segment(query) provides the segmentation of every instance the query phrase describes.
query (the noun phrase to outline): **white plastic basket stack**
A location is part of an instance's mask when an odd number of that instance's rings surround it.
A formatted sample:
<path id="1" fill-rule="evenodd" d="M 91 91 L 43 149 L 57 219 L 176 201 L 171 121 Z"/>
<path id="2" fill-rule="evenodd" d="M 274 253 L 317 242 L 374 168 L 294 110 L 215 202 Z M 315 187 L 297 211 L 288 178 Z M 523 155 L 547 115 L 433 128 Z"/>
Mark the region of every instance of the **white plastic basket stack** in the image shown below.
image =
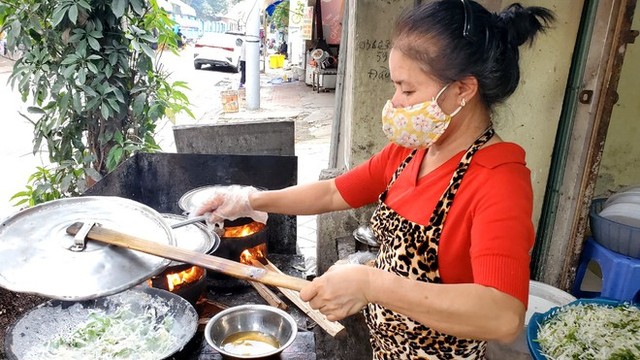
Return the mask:
<path id="1" fill-rule="evenodd" d="M 606 199 L 595 199 L 592 203 L 590 211 L 591 229 L 594 240 L 603 246 L 611 250 L 630 257 L 636 258 L 640 258 L 640 184 L 620 191 Z"/>

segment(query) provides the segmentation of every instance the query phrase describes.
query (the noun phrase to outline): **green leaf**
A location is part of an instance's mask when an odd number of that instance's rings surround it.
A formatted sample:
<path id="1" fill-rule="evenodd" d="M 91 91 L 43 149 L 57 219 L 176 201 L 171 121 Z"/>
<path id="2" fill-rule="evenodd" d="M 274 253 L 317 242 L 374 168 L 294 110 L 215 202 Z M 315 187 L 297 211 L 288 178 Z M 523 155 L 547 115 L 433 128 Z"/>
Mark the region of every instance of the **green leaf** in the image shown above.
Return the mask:
<path id="1" fill-rule="evenodd" d="M 71 5 L 68 12 L 68 16 L 71 22 L 75 25 L 77 22 L 78 13 L 78 9 L 77 5 Z"/>
<path id="2" fill-rule="evenodd" d="M 43 138 L 42 136 L 37 136 L 34 141 L 33 147 L 32 150 L 33 154 L 36 154 L 40 149 Z"/>
<path id="3" fill-rule="evenodd" d="M 119 107 L 117 103 L 114 99 L 110 98 L 108 98 L 107 101 L 108 103 L 114 111 L 115 113 L 119 112 Z"/>
<path id="4" fill-rule="evenodd" d="M 124 14 L 128 1 L 126 0 L 113 0 L 112 2 L 111 9 L 116 18 L 121 18 Z"/>
<path id="5" fill-rule="evenodd" d="M 140 36 L 140 38 L 151 43 L 157 42 L 157 38 L 155 37 L 151 34 L 144 34 Z"/>
<path id="6" fill-rule="evenodd" d="M 118 58 L 118 54 L 116 52 L 112 52 L 114 53 L 109 54 L 109 61 L 110 65 L 115 66 L 117 62 Z"/>
<path id="7" fill-rule="evenodd" d="M 152 59 L 155 57 L 155 53 L 148 44 L 141 43 L 140 46 L 146 55 L 151 59 Z"/>
<path id="8" fill-rule="evenodd" d="M 113 135 L 113 140 L 117 142 L 118 144 L 122 144 L 124 139 L 123 134 L 120 132 L 115 132 Z"/>
<path id="9" fill-rule="evenodd" d="M 59 103 L 61 110 L 62 111 L 66 111 L 69 105 L 70 100 L 71 100 L 69 93 L 64 93 L 64 94 L 60 99 Z"/>
<path id="10" fill-rule="evenodd" d="M 133 8 L 136 14 L 141 15 L 145 14 L 144 13 L 144 8 L 141 0 L 130 0 L 131 5 Z"/>
<path id="11" fill-rule="evenodd" d="M 81 86 L 82 90 L 89 96 L 93 96 L 92 97 L 98 96 L 98 94 L 95 90 L 88 86 Z"/>
<path id="12" fill-rule="evenodd" d="M 87 68 L 88 66 L 89 70 L 95 74 L 98 74 L 98 69 L 95 64 L 91 63 L 87 63 Z"/>
<path id="13" fill-rule="evenodd" d="M 156 102 L 155 104 L 151 106 L 148 112 L 148 116 L 152 119 L 155 120 L 159 119 L 162 114 L 163 116 L 164 111 L 163 107 L 159 104 Z"/>
<path id="14" fill-rule="evenodd" d="M 66 78 L 70 78 L 75 72 L 77 67 L 78 66 L 74 64 L 68 67 L 63 70 L 63 76 Z"/>
<path id="15" fill-rule="evenodd" d="M 87 175 L 92 179 L 96 181 L 99 181 L 102 177 L 96 170 L 90 167 L 84 169 L 86 175 Z"/>
<path id="16" fill-rule="evenodd" d="M 71 36 L 69 38 L 69 42 L 71 43 L 75 43 L 81 40 L 85 35 L 83 32 L 76 32 Z"/>
<path id="17" fill-rule="evenodd" d="M 76 92 L 73 97 L 73 106 L 74 110 L 78 113 L 81 113 L 82 111 L 82 102 L 80 93 L 78 93 Z"/>
<path id="18" fill-rule="evenodd" d="M 116 97 L 119 102 L 124 103 L 124 96 L 122 92 L 119 88 L 113 87 L 112 90 Z"/>
<path id="19" fill-rule="evenodd" d="M 146 97 L 144 93 L 139 93 L 141 94 L 137 95 L 134 101 L 133 107 L 133 111 L 135 116 L 139 116 L 143 112 L 146 100 Z"/>
<path id="20" fill-rule="evenodd" d="M 54 27 L 61 23 L 65 16 L 67 7 L 65 6 L 59 6 L 54 9 L 54 11 L 52 15 L 52 23 Z"/>
<path id="21" fill-rule="evenodd" d="M 32 114 L 43 115 L 45 114 L 45 111 L 38 107 L 33 106 L 29 106 L 27 109 L 28 112 Z"/>
<path id="22" fill-rule="evenodd" d="M 80 85 L 85 84 L 86 80 L 86 77 L 87 73 L 85 68 L 80 68 L 78 71 L 78 81 Z"/>
<path id="23" fill-rule="evenodd" d="M 22 191 L 15 194 L 9 199 L 10 201 L 15 199 L 21 197 L 29 196 L 30 193 L 27 191 Z"/>
<path id="24" fill-rule="evenodd" d="M 100 98 L 96 97 L 94 97 L 87 101 L 86 106 L 86 110 L 91 110 L 95 108 L 98 104 L 100 102 Z"/>
<path id="25" fill-rule="evenodd" d="M 107 157 L 107 169 L 112 170 L 116 168 L 122 157 L 123 153 L 123 149 L 119 146 L 114 146 L 109 152 L 108 156 Z"/>
<path id="26" fill-rule="evenodd" d="M 83 0 L 80 0 L 76 3 L 78 3 L 78 5 L 87 10 L 92 10 L 90 4 Z"/>
<path id="27" fill-rule="evenodd" d="M 193 119 L 197 119 L 196 118 L 192 111 L 186 107 L 181 110 L 185 112 Z"/>
<path id="28" fill-rule="evenodd" d="M 96 39 L 92 37 L 88 37 L 87 40 L 92 49 L 99 51 L 100 49 L 100 45 L 98 41 Z M 92 56 L 94 56 L 93 54 Z"/>
<path id="29" fill-rule="evenodd" d="M 126 152 L 132 153 L 139 150 L 141 148 L 136 144 L 137 145 L 131 144 L 124 147 L 125 152 Z"/>
<path id="30" fill-rule="evenodd" d="M 71 55 L 65 58 L 61 61 L 61 65 L 70 65 L 75 63 L 78 61 L 78 57 L 74 55 Z"/>
<path id="31" fill-rule="evenodd" d="M 73 178 L 71 174 L 69 174 L 65 176 L 60 183 L 60 188 L 62 192 L 67 192 L 73 181 Z"/>
<path id="32" fill-rule="evenodd" d="M 106 104 L 108 103 L 103 102 L 100 107 L 101 114 L 102 116 L 105 120 L 109 118 L 110 114 L 110 110 L 108 105 Z"/>
<path id="33" fill-rule="evenodd" d="M 28 199 L 25 199 L 21 200 L 13 205 L 16 207 L 17 207 L 29 201 Z"/>
<path id="34" fill-rule="evenodd" d="M 175 88 L 181 88 L 190 89 L 189 85 L 188 87 L 188 82 L 184 81 L 176 81 L 172 83 L 172 86 Z"/>
<path id="35" fill-rule="evenodd" d="M 113 73 L 113 68 L 111 66 L 107 65 L 106 65 L 104 69 L 104 71 L 106 78 L 110 78 Z"/>

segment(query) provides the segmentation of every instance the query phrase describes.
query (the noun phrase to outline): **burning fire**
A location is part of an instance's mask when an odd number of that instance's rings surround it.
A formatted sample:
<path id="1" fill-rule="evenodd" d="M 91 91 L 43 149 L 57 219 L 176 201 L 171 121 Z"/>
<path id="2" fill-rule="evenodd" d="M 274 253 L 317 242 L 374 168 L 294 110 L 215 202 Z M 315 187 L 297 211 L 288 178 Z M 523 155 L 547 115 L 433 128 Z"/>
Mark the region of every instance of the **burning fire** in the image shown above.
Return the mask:
<path id="1" fill-rule="evenodd" d="M 258 232 L 265 228 L 265 224 L 258 222 L 252 222 L 245 225 L 233 227 L 228 227 L 224 229 L 224 237 L 229 238 L 236 238 L 248 236 Z"/>
<path id="2" fill-rule="evenodd" d="M 204 274 L 204 269 L 197 266 L 193 266 L 183 271 L 166 274 L 167 284 L 169 291 L 173 291 L 178 288 L 183 284 L 187 283 L 186 284 L 194 282 L 201 278 Z M 148 281 L 151 282 L 151 280 Z"/>
<path id="3" fill-rule="evenodd" d="M 250 265 L 252 264 L 252 260 L 257 260 L 264 259 L 265 257 L 265 251 L 262 249 L 266 247 L 263 243 L 263 245 L 259 245 L 252 248 L 246 249 L 241 253 L 240 257 L 240 261 L 241 263 Z"/>

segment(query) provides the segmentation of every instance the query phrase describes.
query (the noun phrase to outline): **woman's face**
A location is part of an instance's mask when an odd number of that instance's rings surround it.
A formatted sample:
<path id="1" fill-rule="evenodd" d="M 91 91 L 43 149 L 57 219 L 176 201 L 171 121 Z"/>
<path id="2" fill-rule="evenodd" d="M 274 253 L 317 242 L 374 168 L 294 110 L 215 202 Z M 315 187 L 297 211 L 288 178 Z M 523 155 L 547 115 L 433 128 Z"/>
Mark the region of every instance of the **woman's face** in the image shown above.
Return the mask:
<path id="1" fill-rule="evenodd" d="M 433 99 L 445 85 L 424 71 L 416 61 L 407 57 L 400 50 L 392 49 L 390 53 L 389 60 L 390 76 L 395 88 L 395 93 L 391 100 L 394 107 L 405 107 L 421 103 Z M 446 92 L 437 100 L 441 104 L 445 97 Z"/>

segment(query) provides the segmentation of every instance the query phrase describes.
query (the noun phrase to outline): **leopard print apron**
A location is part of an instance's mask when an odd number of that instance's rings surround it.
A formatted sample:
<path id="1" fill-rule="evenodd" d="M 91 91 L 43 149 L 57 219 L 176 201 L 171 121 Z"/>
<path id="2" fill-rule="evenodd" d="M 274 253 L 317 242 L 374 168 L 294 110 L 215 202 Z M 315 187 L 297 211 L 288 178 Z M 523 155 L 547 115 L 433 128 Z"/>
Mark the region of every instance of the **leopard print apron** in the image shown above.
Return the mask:
<path id="1" fill-rule="evenodd" d="M 381 245 L 374 267 L 414 280 L 437 283 L 441 283 L 438 266 L 438 250 L 440 238 L 446 217 L 459 187 L 475 153 L 483 145 L 494 135 L 494 131 L 490 126 L 470 147 L 462 158 L 451 179 L 448 187 L 439 200 L 430 218 L 429 225 L 424 226 L 405 219 L 384 203 L 388 191 L 403 170 L 415 155 L 416 151 L 412 152 L 397 169 L 387 187 L 379 197 L 379 202 L 371 220 L 371 227 Z M 402 359 L 483 359 L 486 349 L 486 342 L 469 339 L 461 339 L 438 332 L 401 314 L 392 311 L 377 304 L 368 304 L 364 311 L 367 324 L 370 330 L 374 359 L 378 360 L 387 359 L 393 360 Z"/>

